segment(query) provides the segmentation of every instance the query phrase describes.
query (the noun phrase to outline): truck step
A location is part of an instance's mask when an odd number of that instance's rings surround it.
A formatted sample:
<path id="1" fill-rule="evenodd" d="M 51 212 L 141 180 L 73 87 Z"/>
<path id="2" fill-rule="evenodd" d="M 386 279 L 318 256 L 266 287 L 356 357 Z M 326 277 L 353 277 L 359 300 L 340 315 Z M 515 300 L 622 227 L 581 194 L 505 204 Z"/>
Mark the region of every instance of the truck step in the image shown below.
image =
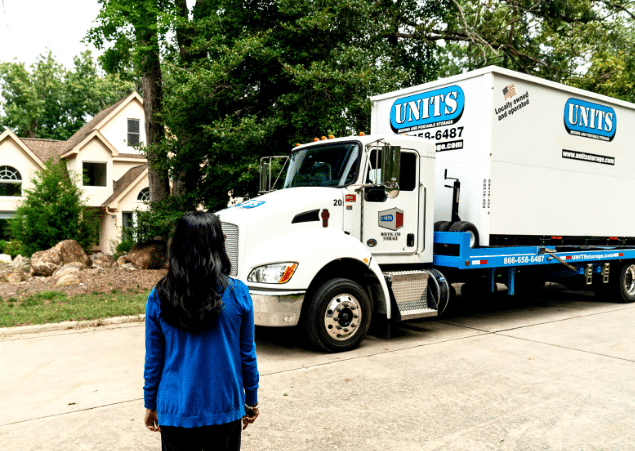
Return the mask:
<path id="1" fill-rule="evenodd" d="M 384 276 L 391 291 L 393 304 L 397 311 L 393 317 L 399 320 L 406 320 L 434 316 L 438 316 L 438 310 L 427 304 L 427 289 L 429 273 L 426 271 L 398 271 L 396 272 L 385 272 Z"/>

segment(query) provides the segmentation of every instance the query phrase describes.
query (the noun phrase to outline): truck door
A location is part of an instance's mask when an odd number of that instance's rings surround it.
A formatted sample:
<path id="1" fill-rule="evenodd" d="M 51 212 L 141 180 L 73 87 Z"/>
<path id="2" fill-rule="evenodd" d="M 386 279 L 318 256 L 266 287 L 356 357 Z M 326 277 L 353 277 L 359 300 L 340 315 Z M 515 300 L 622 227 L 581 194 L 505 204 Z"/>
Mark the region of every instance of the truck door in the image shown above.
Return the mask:
<path id="1" fill-rule="evenodd" d="M 402 148 L 401 155 L 400 178 L 400 192 L 396 198 L 391 199 L 383 195 L 383 187 L 365 188 L 363 201 L 362 226 L 362 241 L 372 254 L 394 254 L 401 255 L 414 253 L 417 249 L 419 240 L 419 167 L 419 155 L 414 151 Z M 366 171 L 366 183 L 372 183 L 379 179 L 381 168 L 381 149 L 372 149 Z"/>

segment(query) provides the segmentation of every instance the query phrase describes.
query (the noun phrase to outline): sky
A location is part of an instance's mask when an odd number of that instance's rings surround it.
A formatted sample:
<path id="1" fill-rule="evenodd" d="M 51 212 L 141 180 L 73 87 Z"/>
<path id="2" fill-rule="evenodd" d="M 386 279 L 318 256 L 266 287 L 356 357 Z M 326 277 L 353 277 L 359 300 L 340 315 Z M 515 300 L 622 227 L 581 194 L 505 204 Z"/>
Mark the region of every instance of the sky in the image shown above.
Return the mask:
<path id="1" fill-rule="evenodd" d="M 97 0 L 0 0 L 0 62 L 13 62 L 16 57 L 19 62 L 25 62 L 27 67 L 36 61 L 39 54 L 47 52 L 51 50 L 57 61 L 69 69 L 74 68 L 73 57 L 90 48 L 94 57 L 100 53 L 91 45 L 81 42 L 99 12 L 99 5 Z"/>

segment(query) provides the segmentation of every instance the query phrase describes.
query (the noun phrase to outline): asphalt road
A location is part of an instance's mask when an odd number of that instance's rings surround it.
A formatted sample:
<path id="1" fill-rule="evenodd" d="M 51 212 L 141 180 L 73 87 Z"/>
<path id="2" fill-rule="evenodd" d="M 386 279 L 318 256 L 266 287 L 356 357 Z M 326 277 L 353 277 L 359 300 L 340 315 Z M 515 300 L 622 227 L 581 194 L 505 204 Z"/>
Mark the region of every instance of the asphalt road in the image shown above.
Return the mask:
<path id="1" fill-rule="evenodd" d="M 635 450 L 635 304 L 617 304 L 598 300 L 590 293 L 565 291 L 560 287 L 551 287 L 529 302 L 498 295 L 492 300 L 461 304 L 449 317 L 413 321 L 394 327 L 391 340 L 369 336 L 358 350 L 341 354 L 321 354 L 303 348 L 294 330 L 257 328 L 257 346 L 261 379 L 261 418 L 243 434 L 243 450 Z M 160 437 L 143 428 L 142 377 L 144 351 L 142 323 L 131 323 L 104 327 L 0 336 L 0 450 L 160 450 Z"/>

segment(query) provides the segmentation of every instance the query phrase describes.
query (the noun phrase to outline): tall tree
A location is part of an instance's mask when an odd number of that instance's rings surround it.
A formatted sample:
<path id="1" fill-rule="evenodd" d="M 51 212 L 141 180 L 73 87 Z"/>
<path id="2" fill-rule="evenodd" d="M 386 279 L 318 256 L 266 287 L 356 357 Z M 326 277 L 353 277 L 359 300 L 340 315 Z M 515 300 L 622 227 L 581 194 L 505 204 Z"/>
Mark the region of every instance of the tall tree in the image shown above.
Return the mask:
<path id="1" fill-rule="evenodd" d="M 149 162 L 150 202 L 156 202 L 165 199 L 169 194 L 169 181 L 167 172 L 160 163 L 167 157 L 162 151 L 161 143 L 164 138 L 164 131 L 160 121 L 163 100 L 162 71 L 160 59 L 160 42 L 165 32 L 159 19 L 171 4 L 169 0 L 164 2 L 155 0 L 99 0 L 101 9 L 96 21 L 97 25 L 89 31 L 88 38 L 99 49 L 105 48 L 107 43 L 113 43 L 106 50 L 101 60 L 107 70 L 112 73 L 122 72 L 131 62 L 140 75 L 142 95 L 144 100 L 146 142 L 145 149 Z"/>
<path id="2" fill-rule="evenodd" d="M 71 70 L 67 70 L 55 60 L 51 52 L 39 56 L 37 61 L 28 70 L 22 62 L 0 63 L 0 91 L 4 101 L 1 106 L 4 113 L 0 114 L 0 125 L 9 128 L 19 136 L 31 138 L 41 138 L 67 140 L 93 116 L 106 107 L 132 92 L 134 85 L 114 75 L 108 75 L 98 70 L 89 50 L 74 58 L 75 67 Z"/>
<path id="3" fill-rule="evenodd" d="M 189 10 L 185 0 L 102 0 L 102 20 L 108 5 L 115 8 L 109 21 L 101 23 L 101 37 L 110 36 L 114 43 L 104 59 L 119 61 L 111 55 L 130 56 L 140 68 L 143 55 L 158 55 L 156 41 L 162 58 L 146 60 L 160 64 L 163 101 L 153 115 L 169 134 L 155 150 L 156 167 L 168 170 L 176 188 L 174 192 L 189 207 L 201 204 L 213 209 L 225 207 L 229 190 L 239 195 L 256 193 L 257 163 L 260 156 L 287 152 L 292 144 L 330 133 L 341 136 L 369 129 L 371 95 L 492 64 L 555 80 L 579 85 L 594 72 L 609 74 L 602 64 L 615 56 L 616 45 L 588 45 L 580 36 L 599 36 L 617 23 L 632 24 L 632 0 L 480 0 L 246 0 L 197 0 Z M 624 48 L 633 34 L 618 33 L 612 42 Z M 622 67 L 630 67 L 630 53 L 621 55 Z M 626 91 L 629 76 L 619 84 Z M 117 30 L 117 34 L 108 35 L 104 29 Z M 586 72 L 589 60 L 594 61 Z"/>

